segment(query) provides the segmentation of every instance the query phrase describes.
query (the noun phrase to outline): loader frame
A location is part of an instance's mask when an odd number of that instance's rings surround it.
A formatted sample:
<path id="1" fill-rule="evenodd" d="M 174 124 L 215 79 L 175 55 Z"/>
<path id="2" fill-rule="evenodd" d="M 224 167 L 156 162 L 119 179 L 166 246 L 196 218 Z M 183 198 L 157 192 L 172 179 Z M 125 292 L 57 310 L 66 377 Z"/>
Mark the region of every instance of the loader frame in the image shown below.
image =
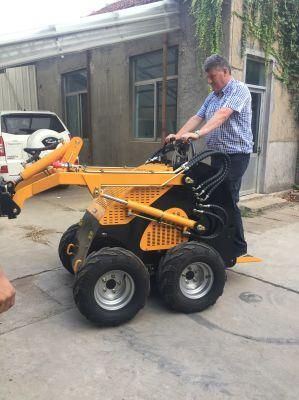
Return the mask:
<path id="1" fill-rule="evenodd" d="M 148 161 L 137 167 L 86 167 L 76 163 L 82 144 L 82 138 L 74 138 L 68 143 L 62 145 L 49 154 L 26 167 L 14 182 L 0 181 L 0 217 L 17 218 L 26 200 L 37 194 L 60 185 L 78 185 L 87 187 L 93 199 L 80 221 L 67 229 L 61 237 L 58 252 L 63 266 L 75 276 L 73 295 L 78 308 L 83 315 L 91 321 L 102 326 L 114 326 L 129 320 L 144 306 L 153 280 L 158 284 L 160 294 L 169 308 L 183 312 L 199 312 L 214 304 L 222 294 L 225 283 L 225 268 L 232 267 L 236 261 L 234 244 L 235 226 L 235 211 L 229 189 L 225 178 L 229 169 L 230 158 L 223 153 L 208 151 L 197 154 L 193 153 L 191 158 L 185 158 L 184 145 L 179 145 L 182 153 L 176 149 L 171 163 L 165 158 L 164 147 L 154 154 Z M 202 162 L 215 154 L 223 159 L 222 166 L 217 170 Z M 28 149 L 37 158 L 43 149 Z"/>
<path id="2" fill-rule="evenodd" d="M 199 240 L 201 233 L 205 231 L 205 226 L 196 219 L 191 218 L 193 204 L 186 208 L 183 200 L 178 207 L 175 202 L 180 198 L 180 188 L 185 190 L 187 185 L 193 182 L 192 174 L 186 175 L 186 170 L 183 165 L 174 170 L 171 166 L 158 163 L 144 164 L 138 167 L 88 167 L 75 164 L 81 149 L 83 142 L 81 138 L 75 137 L 68 143 L 61 146 L 43 158 L 26 167 L 14 184 L 9 182 L 6 186 L 6 193 L 0 193 L 2 202 L 9 211 L 8 216 L 12 218 L 17 216 L 23 207 L 26 200 L 37 194 L 60 185 L 78 185 L 87 187 L 93 199 L 80 223 L 81 227 L 78 236 L 80 240 L 80 247 L 75 250 L 73 244 L 66 250 L 74 256 L 73 268 L 76 273 L 86 257 L 95 237 L 113 237 L 115 229 L 123 240 L 116 240 L 126 248 L 131 247 L 132 251 L 149 264 L 156 261 L 156 254 L 164 251 L 179 243 L 187 241 L 189 237 Z M 233 225 L 229 225 L 220 237 L 207 241 L 218 250 L 228 266 L 235 263 L 231 244 L 234 231 Z M 130 226 L 131 232 L 136 230 L 141 236 L 133 244 L 128 243 L 128 229 L 122 229 L 126 224 Z M 163 243 L 154 242 L 149 239 L 158 233 L 154 230 L 157 225 L 165 232 Z M 228 190 L 217 200 L 225 204 L 229 209 L 233 206 Z M 168 202 L 164 200 L 167 195 L 174 198 L 173 204 L 170 208 Z M 201 168 L 205 171 L 208 167 L 202 164 Z M 147 228 L 147 236 L 142 232 Z M 192 202 L 190 192 L 189 201 Z M 118 217 L 122 212 L 122 218 Z"/>

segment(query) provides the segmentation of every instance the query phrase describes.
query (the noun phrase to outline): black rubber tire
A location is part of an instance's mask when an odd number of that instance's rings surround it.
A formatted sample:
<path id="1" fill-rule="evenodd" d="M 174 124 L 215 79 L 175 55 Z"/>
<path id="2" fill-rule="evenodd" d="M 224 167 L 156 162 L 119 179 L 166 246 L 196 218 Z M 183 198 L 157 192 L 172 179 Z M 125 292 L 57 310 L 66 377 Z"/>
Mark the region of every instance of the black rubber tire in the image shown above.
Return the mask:
<path id="1" fill-rule="evenodd" d="M 216 250 L 205 244 L 193 241 L 181 244 L 169 250 L 160 265 L 157 276 L 159 287 L 159 291 L 167 306 L 174 310 L 185 313 L 190 313 L 199 312 L 214 304 L 221 295 L 222 295 L 226 279 L 225 266 L 221 257 Z M 196 299 L 191 299 L 183 294 L 180 288 L 180 278 L 181 274 L 186 267 L 195 262 L 202 262 L 208 265 L 211 269 L 214 275 L 214 280 L 210 289 L 203 297 Z"/>
<path id="2" fill-rule="evenodd" d="M 75 302 L 79 310 L 87 319 L 100 326 L 116 326 L 131 320 L 141 308 L 143 308 L 150 291 L 150 277 L 147 269 L 141 260 L 131 252 L 119 247 L 110 248 L 106 247 L 98 251 L 92 253 L 86 258 L 85 262 L 79 270 L 76 276 L 73 292 Z M 94 291 L 95 286 L 100 277 L 111 270 L 121 270 L 127 272 L 133 280 L 135 285 L 135 291 L 129 303 L 120 309 L 116 310 L 107 310 L 101 307 L 97 302 L 95 298 Z"/>
<path id="3" fill-rule="evenodd" d="M 75 243 L 76 235 L 77 231 L 79 227 L 78 223 L 70 226 L 63 234 L 60 240 L 58 250 L 59 257 L 62 263 L 66 270 L 70 272 L 71 274 L 75 274 L 74 273 L 72 266 L 72 256 L 68 255 L 66 252 L 67 248 L 70 243 Z"/>

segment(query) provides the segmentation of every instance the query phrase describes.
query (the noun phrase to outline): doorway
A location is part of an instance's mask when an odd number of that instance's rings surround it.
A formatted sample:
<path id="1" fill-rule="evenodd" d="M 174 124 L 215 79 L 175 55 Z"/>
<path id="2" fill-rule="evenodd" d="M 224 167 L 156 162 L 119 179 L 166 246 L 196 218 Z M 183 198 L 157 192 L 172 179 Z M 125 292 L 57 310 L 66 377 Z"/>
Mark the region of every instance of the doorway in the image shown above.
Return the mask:
<path id="1" fill-rule="evenodd" d="M 249 165 L 243 177 L 241 189 L 241 195 L 244 195 L 258 192 L 259 181 L 260 179 L 261 160 L 264 155 L 263 146 L 265 131 L 265 117 L 266 87 L 266 79 L 265 64 L 263 60 L 253 59 L 247 57 L 246 64 L 246 77 L 245 81 L 250 91 L 252 99 L 252 129 L 254 145 L 252 155 L 251 153 Z"/>

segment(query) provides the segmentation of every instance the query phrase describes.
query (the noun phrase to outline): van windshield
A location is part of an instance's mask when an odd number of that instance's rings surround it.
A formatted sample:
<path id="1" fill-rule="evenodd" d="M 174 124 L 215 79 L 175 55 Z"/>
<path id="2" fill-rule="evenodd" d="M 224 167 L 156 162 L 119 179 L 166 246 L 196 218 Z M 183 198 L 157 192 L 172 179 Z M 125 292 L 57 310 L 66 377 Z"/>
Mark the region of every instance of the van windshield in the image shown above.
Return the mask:
<path id="1" fill-rule="evenodd" d="M 19 114 L 9 114 L 1 116 L 1 121 L 2 131 L 10 134 L 21 135 L 29 135 L 39 129 L 50 129 L 60 133 L 66 130 L 65 129 L 59 120 L 55 115 L 43 114 Z"/>

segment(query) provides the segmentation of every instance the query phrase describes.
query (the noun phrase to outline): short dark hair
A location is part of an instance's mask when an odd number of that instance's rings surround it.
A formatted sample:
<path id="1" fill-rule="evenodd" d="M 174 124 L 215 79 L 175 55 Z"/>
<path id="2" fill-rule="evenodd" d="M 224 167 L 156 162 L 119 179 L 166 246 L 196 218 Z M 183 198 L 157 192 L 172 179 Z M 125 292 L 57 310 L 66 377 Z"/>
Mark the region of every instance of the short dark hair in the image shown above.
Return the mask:
<path id="1" fill-rule="evenodd" d="M 229 73 L 231 73 L 231 68 L 226 58 L 221 56 L 217 54 L 213 54 L 206 59 L 204 63 L 204 71 L 207 72 L 214 68 L 217 68 L 228 69 Z"/>

